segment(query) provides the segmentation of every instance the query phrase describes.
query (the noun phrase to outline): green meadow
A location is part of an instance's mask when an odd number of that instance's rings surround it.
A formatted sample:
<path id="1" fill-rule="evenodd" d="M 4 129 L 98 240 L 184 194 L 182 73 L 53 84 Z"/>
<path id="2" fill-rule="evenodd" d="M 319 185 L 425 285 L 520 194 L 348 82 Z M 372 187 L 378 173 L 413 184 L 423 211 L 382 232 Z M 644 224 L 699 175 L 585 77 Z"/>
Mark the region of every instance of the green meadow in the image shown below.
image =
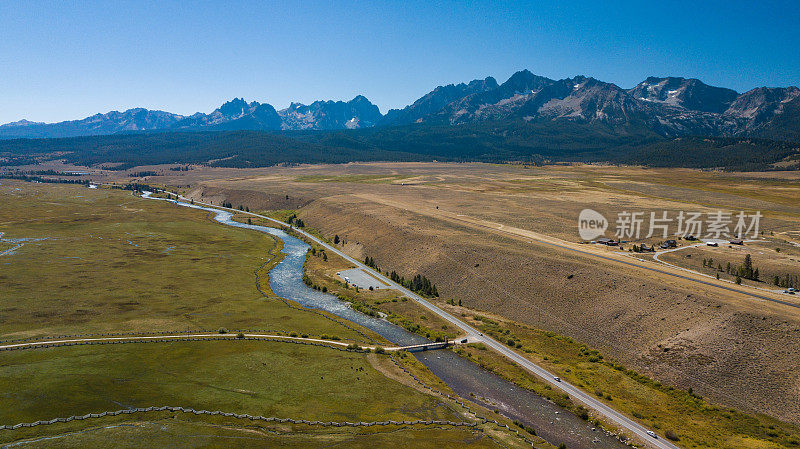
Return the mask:
<path id="1" fill-rule="evenodd" d="M 255 272 L 259 270 L 262 290 L 270 296 L 267 272 L 279 259 L 279 242 L 264 234 L 239 230 L 218 224 L 204 213 L 165 202 L 141 199 L 126 191 L 103 189 L 92 190 L 77 186 L 3 182 L 0 188 L 0 229 L 6 239 L 33 238 L 10 255 L 0 256 L 0 339 L 110 332 L 134 332 L 242 329 L 336 335 L 344 340 L 363 337 L 316 314 L 297 312 L 273 297 L 264 298 L 257 289 Z"/>
<path id="2" fill-rule="evenodd" d="M 280 243 L 267 235 L 219 225 L 204 212 L 137 197 L 126 191 L 66 185 L 35 184 L 1 180 L 0 191 L 0 230 L 6 239 L 27 239 L 21 248 L 0 258 L 0 340 L 96 333 L 254 329 L 314 336 L 335 336 L 345 341 L 363 339 L 361 335 L 317 314 L 291 308 L 270 293 L 267 272 L 279 259 Z M 326 421 L 441 420 L 464 421 L 463 411 L 448 400 L 422 391 L 385 356 L 280 342 L 235 339 L 222 341 L 183 341 L 61 347 L 0 352 L 0 424 L 12 424 L 139 407 L 177 406 L 263 416 Z M 13 443 L 20 447 L 377 447 L 412 444 L 416 447 L 479 447 L 517 446 L 521 441 L 493 430 L 420 425 L 383 428 L 337 428 L 257 422 L 212 416 L 162 412 L 151 412 L 0 431 L 0 443 Z M 257 291 L 257 271 L 266 296 Z"/>

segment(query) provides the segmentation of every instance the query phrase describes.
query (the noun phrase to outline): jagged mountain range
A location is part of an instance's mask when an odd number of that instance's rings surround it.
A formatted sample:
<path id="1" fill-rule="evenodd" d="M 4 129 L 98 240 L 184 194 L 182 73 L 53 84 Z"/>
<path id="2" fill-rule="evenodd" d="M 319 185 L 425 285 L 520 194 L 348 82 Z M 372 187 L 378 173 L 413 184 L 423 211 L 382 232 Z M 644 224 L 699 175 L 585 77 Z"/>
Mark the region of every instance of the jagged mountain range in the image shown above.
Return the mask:
<path id="1" fill-rule="evenodd" d="M 513 121 L 542 123 L 563 121 L 603 125 L 622 134 L 631 127 L 644 127 L 662 136 L 675 137 L 691 135 L 714 136 L 757 137 L 786 140 L 800 140 L 800 90 L 796 87 L 774 88 L 760 87 L 741 94 L 733 90 L 706 85 L 698 79 L 649 77 L 631 89 L 624 89 L 614 84 L 583 76 L 554 80 L 522 70 L 500 85 L 493 77 L 463 83 L 440 86 L 405 108 L 389 110 L 384 116 L 367 98 L 360 95 L 349 101 L 316 101 L 308 105 L 293 102 L 288 108 L 277 110 L 269 104 L 235 98 L 208 114 L 198 113 L 188 116 L 141 108 L 97 114 L 84 119 L 48 124 L 23 120 L 0 126 L 0 138 L 33 137 L 64 137 L 160 130 L 334 130 L 407 125 L 417 123 L 455 126 L 468 123 Z"/>
<path id="2" fill-rule="evenodd" d="M 404 109 L 387 113 L 383 123 L 396 124 L 419 122 L 459 124 L 486 121 L 523 120 L 528 121 L 565 120 L 587 123 L 602 123 L 620 128 L 633 124 L 641 124 L 666 137 L 693 135 L 732 136 L 750 136 L 797 139 L 800 134 L 800 91 L 797 87 L 777 88 L 757 88 L 742 94 L 730 89 L 709 86 L 696 79 L 649 77 L 630 90 L 589 77 L 580 76 L 559 80 L 548 79 L 524 70 L 515 74 L 499 86 L 492 78 L 464 85 L 440 87 Z"/>
<path id="3" fill-rule="evenodd" d="M 103 114 L 97 114 L 83 119 L 49 124 L 22 120 L 0 126 L 0 137 L 10 138 L 21 137 L 69 137 L 93 135 L 104 135 L 128 132 L 164 130 L 178 131 L 221 130 L 301 130 L 306 129 L 329 130 L 375 126 L 382 117 L 379 108 L 360 95 L 347 102 L 339 101 L 316 101 L 308 105 L 293 102 L 288 108 L 278 111 L 268 103 L 249 102 L 239 98 L 234 98 L 208 114 L 198 113 L 188 116 L 141 108 L 130 109 L 123 112 L 113 111 Z"/>

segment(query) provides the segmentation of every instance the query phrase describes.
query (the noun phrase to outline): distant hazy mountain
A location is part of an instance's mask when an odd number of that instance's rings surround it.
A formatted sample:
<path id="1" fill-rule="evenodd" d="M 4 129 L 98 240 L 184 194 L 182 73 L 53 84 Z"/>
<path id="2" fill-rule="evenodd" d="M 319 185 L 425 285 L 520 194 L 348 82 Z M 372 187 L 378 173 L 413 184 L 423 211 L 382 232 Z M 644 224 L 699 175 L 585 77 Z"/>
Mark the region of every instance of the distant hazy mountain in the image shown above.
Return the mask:
<path id="1" fill-rule="evenodd" d="M 46 124 L 43 122 L 34 122 L 23 119 L 18 121 L 0 125 L 0 128 L 7 128 L 22 127 Z"/>
<path id="2" fill-rule="evenodd" d="M 378 108 L 367 99 L 359 95 L 349 102 L 317 101 L 308 106 L 293 102 L 289 108 L 278 111 L 268 103 L 248 102 L 240 98 L 234 98 L 208 114 L 198 113 L 188 116 L 137 108 L 122 112 L 114 111 L 88 117 L 82 120 L 68 121 L 49 124 L 22 120 L 0 126 L 0 138 L 13 138 L 22 137 L 31 138 L 44 137 L 48 138 L 114 134 L 123 132 L 165 130 L 215 130 L 300 130 L 313 129 L 317 130 L 350 129 L 375 126 L 382 116 Z"/>
<path id="3" fill-rule="evenodd" d="M 316 101 L 308 105 L 293 102 L 288 108 L 277 111 L 271 105 L 235 98 L 208 114 L 201 113 L 185 116 L 140 108 L 94 115 L 86 119 L 49 124 L 31 122 L 24 120 L 0 126 L 0 138 L 29 137 L 62 137 L 156 130 L 333 130 L 423 124 L 452 126 L 486 122 L 505 122 L 536 123 L 537 129 L 548 123 L 602 125 L 608 132 L 625 134 L 630 128 L 645 129 L 665 137 L 693 136 L 761 137 L 773 139 L 800 140 L 800 89 L 795 87 L 777 88 L 757 88 L 742 94 L 730 89 L 706 85 L 699 80 L 674 77 L 650 77 L 631 89 L 623 89 L 614 84 L 583 76 L 554 80 L 521 70 L 500 85 L 493 77 L 438 87 L 405 108 L 391 110 L 383 116 L 377 107 L 361 95 L 349 101 Z"/>
<path id="4" fill-rule="evenodd" d="M 123 112 L 113 111 L 103 114 L 97 114 L 81 120 L 67 121 L 50 124 L 31 122 L 24 120 L 1 126 L 0 131 L 0 136 L 5 138 L 24 137 L 68 137 L 90 135 L 104 135 L 122 132 L 161 129 L 168 129 L 184 117 L 163 111 L 134 108 Z"/>

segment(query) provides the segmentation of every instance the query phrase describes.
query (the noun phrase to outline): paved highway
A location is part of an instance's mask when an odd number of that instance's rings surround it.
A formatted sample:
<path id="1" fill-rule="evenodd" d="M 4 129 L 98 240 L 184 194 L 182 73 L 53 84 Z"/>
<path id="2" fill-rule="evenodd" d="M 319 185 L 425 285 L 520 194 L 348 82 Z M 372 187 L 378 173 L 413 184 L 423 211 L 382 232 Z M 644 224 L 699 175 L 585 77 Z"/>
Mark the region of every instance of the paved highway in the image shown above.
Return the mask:
<path id="1" fill-rule="evenodd" d="M 324 241 L 300 229 L 292 227 L 281 221 L 265 216 L 250 212 L 245 212 L 231 208 L 225 208 L 211 204 L 195 201 L 196 204 L 223 209 L 264 219 L 284 227 L 291 227 L 293 230 L 330 251 L 342 257 L 354 265 L 366 271 L 442 318 L 459 328 L 474 341 L 479 341 L 492 348 L 523 368 L 542 379 L 553 387 L 566 393 L 575 401 L 595 411 L 606 419 L 619 427 L 627 434 L 636 438 L 651 447 L 662 449 L 677 449 L 678 447 L 662 437 L 654 438 L 648 434 L 648 429 L 613 409 L 589 394 L 581 390 L 565 381 L 555 381 L 555 375 L 527 359 L 512 349 L 492 338 L 483 334 L 478 330 L 420 296 L 402 286 Z M 182 196 L 177 195 L 181 198 L 188 199 Z"/>
<path id="2" fill-rule="evenodd" d="M 660 259 L 660 256 L 664 254 L 690 248 L 708 246 L 704 243 L 689 245 L 666 250 L 656 252 L 652 254 L 653 260 L 672 268 L 686 272 L 696 276 L 717 280 L 715 281 L 725 283 L 736 285 L 734 281 L 719 279 L 713 276 L 673 264 Z M 748 285 L 749 288 L 766 292 L 780 295 L 783 289 L 770 289 L 752 285 Z M 765 299 L 782 304 L 800 308 L 800 304 L 771 299 L 747 292 L 752 295 L 758 298 Z M 746 240 L 745 243 L 763 241 L 765 240 Z"/>
<path id="3" fill-rule="evenodd" d="M 531 243 L 534 241 L 554 247 L 583 255 L 638 268 L 684 280 L 709 286 L 763 300 L 795 308 L 800 308 L 800 303 L 781 299 L 779 293 L 746 285 L 737 285 L 732 283 L 728 285 L 724 282 L 703 279 L 704 275 L 693 272 L 694 276 L 685 274 L 688 270 L 676 267 L 659 260 L 661 267 L 654 267 L 643 261 L 639 261 L 617 253 L 601 254 L 589 245 L 582 245 L 532 231 L 472 217 L 462 214 L 457 214 L 439 209 L 410 208 L 406 204 L 381 198 L 375 195 L 361 194 L 356 196 L 375 202 L 420 214 L 488 230 L 495 233 L 527 241 Z M 775 296 L 770 296 L 765 293 L 770 293 Z"/>

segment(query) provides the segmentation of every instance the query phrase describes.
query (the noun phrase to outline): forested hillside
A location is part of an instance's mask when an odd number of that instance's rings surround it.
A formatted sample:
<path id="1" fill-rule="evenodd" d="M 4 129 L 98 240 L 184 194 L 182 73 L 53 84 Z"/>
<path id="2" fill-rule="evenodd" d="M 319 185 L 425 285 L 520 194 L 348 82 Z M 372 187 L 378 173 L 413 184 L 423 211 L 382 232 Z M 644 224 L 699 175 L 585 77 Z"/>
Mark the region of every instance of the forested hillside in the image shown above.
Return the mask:
<path id="1" fill-rule="evenodd" d="M 38 160 L 62 158 L 75 164 L 88 166 L 105 163 L 119 164 L 118 168 L 167 163 L 190 163 L 232 167 L 248 167 L 308 163 L 343 163 L 355 161 L 467 161 L 541 163 L 548 162 L 602 162 L 660 166 L 678 166 L 700 168 L 722 168 L 734 170 L 763 170 L 773 168 L 772 164 L 789 159 L 796 163 L 782 164 L 784 168 L 797 168 L 796 160 L 800 157 L 800 144 L 760 139 L 687 137 L 668 139 L 655 134 L 643 126 L 614 127 L 608 124 L 563 122 L 556 127 L 552 123 L 506 122 L 459 125 L 413 125 L 355 130 L 321 131 L 248 131 L 149 133 L 52 139 L 19 139 L 0 141 L 0 156 L 4 157 L 3 165 L 20 165 Z"/>
<path id="2" fill-rule="evenodd" d="M 410 161 L 431 159 L 422 155 L 351 146 L 336 146 L 303 141 L 275 133 L 254 131 L 229 131 L 225 132 L 196 132 L 137 134 L 48 139 L 20 139 L 0 141 L 0 155 L 5 155 L 8 165 L 32 162 L 31 157 L 49 155 L 53 158 L 63 158 L 71 163 L 88 166 L 105 163 L 116 163 L 119 170 L 140 165 L 175 163 L 190 163 L 232 167 L 250 167 L 297 163 L 344 163 L 352 161 Z"/>

